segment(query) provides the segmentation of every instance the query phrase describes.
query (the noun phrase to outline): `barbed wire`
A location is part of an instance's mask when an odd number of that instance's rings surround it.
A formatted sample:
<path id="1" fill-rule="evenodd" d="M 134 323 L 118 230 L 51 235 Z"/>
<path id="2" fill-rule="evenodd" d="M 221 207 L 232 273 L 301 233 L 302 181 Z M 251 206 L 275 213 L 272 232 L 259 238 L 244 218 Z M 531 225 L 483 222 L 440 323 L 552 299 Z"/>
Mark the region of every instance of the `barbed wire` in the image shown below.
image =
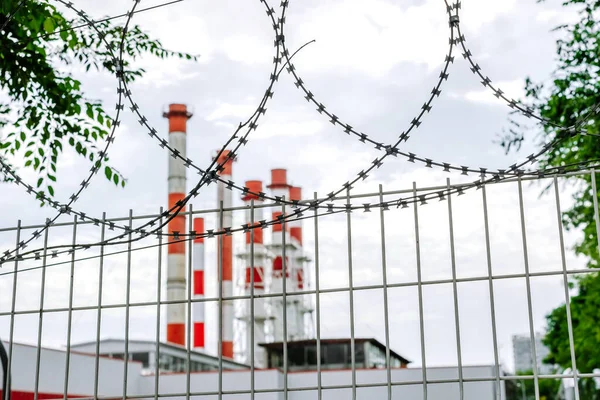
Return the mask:
<path id="1" fill-rule="evenodd" d="M 292 213 L 280 216 L 276 219 L 270 220 L 263 220 L 250 224 L 244 224 L 237 228 L 226 227 L 219 231 L 209 229 L 204 233 L 199 233 L 194 231 L 173 233 L 169 235 L 158 232 L 146 233 L 143 237 L 119 242 L 107 243 L 111 245 L 123 245 L 138 241 L 152 235 L 160 236 L 170 236 L 174 239 L 162 245 L 201 238 L 215 238 L 222 235 L 230 236 L 236 233 L 243 233 L 248 232 L 252 229 L 267 229 L 275 225 L 284 224 L 286 220 L 294 217 L 294 220 L 313 219 L 315 215 L 305 216 L 304 211 L 326 208 L 326 212 L 316 216 L 349 213 L 356 211 L 371 212 L 372 208 L 382 208 L 386 212 L 392 207 L 404 209 L 414 204 L 427 205 L 429 200 L 445 201 L 447 196 L 454 195 L 460 196 L 470 189 L 480 189 L 487 184 L 499 183 L 514 178 L 514 176 L 493 177 L 486 181 L 478 180 L 471 183 L 456 185 L 449 189 L 444 189 L 427 192 L 422 195 L 416 195 L 404 197 L 378 203 L 365 203 L 358 205 L 347 203 L 345 207 L 336 207 L 332 204 L 328 204 L 324 207 L 318 207 L 317 204 L 327 200 L 319 201 L 300 201 Z M 555 174 L 559 175 L 591 169 L 600 168 L 600 158 L 557 167 L 549 168 L 530 173 L 522 173 L 519 178 L 527 177 L 544 178 Z M 43 249 L 52 251 L 51 257 L 56 257 L 65 254 L 71 255 L 77 250 L 87 250 L 92 247 L 108 245 L 104 240 L 96 243 L 47 246 Z M 36 250 L 19 254 L 14 258 L 20 261 L 25 260 L 40 259 L 40 250 Z M 109 230 L 113 230 L 117 225 L 112 222 L 108 222 Z M 306 208 L 302 210 L 298 207 L 306 204 Z M 117 237 L 118 238 L 126 236 L 128 232 Z M 164 217 L 164 213 L 159 216 Z"/>
<path id="2" fill-rule="evenodd" d="M 536 180 L 547 179 L 555 175 L 563 175 L 571 173 L 590 171 L 600 167 L 600 158 L 598 159 L 575 163 L 559 167 L 549 168 L 539 175 L 525 175 L 517 177 L 516 179 L 531 178 Z M 75 259 L 75 262 L 92 260 L 113 255 L 126 254 L 130 252 L 146 250 L 166 246 L 172 244 L 189 242 L 200 237 L 210 237 L 193 231 L 189 231 L 186 233 L 182 233 L 183 238 L 180 237 L 169 242 L 160 241 L 160 243 L 143 246 L 135 248 L 116 251 L 108 253 Z M 417 203 L 421 206 L 426 205 L 426 200 L 433 200 L 444 201 L 448 195 L 456 194 L 460 196 L 465 194 L 464 187 L 459 184 L 454 192 L 446 188 L 433 192 L 437 197 L 425 199 L 425 202 L 418 201 L 406 202 L 399 202 L 396 199 L 394 204 L 396 208 L 404 209 Z M 0 276 L 9 275 L 50 267 L 70 264 L 72 260 L 68 260 L 59 262 L 8 271 L 0 272 Z M 328 210 L 316 215 L 312 214 L 299 216 L 296 220 L 305 220 L 349 212 L 345 208 L 344 209 Z M 44 258 L 56 258 L 61 255 L 67 254 L 67 252 L 52 251 L 52 253 L 44 255 L 38 253 L 29 258 L 19 258 L 19 260 L 40 260 Z M 275 224 L 266 222 L 267 227 L 260 223 L 264 222 L 259 220 L 259 224 L 255 229 L 267 229 Z M 370 212 L 371 210 L 363 205 L 362 208 L 355 207 L 350 212 L 357 211 Z M 57 246 L 46 246 L 45 250 L 53 250 L 63 246 L 59 245 Z M 502 183 L 502 181 L 490 182 L 480 185 L 477 189 L 489 184 Z M 262 205 L 259 207 L 271 209 L 277 205 Z M 153 234 L 157 239 L 162 236 L 159 231 Z M 390 211 L 390 204 L 383 210 Z M 119 244 L 124 245 L 130 243 L 127 241 Z M 516 178 L 510 175 L 507 180 Z M 452 184 L 451 187 L 456 187 L 456 184 Z M 108 226 L 112 222 L 107 222 Z M 117 225 L 112 224 L 113 228 Z M 93 224 L 97 226 L 100 224 Z"/>
<path id="3" fill-rule="evenodd" d="M 296 72 L 292 58 L 303 46 L 292 55 L 287 50 L 284 33 L 285 15 L 290 1 L 281 1 L 281 17 L 275 20 L 275 10 L 264 0 L 259 0 L 264 4 L 273 24 L 276 54 L 268 88 L 257 108 L 245 123 L 241 123 L 223 146 L 207 169 L 198 168 L 190 158 L 185 158 L 165 140 L 159 137 L 156 130 L 149 125 L 133 99 L 122 70 L 124 53 L 120 51 L 116 66 L 121 68 L 121 76 L 117 73 L 119 84 L 118 95 L 124 95 L 131 105 L 130 109 L 138 116 L 140 124 L 148 129 L 149 136 L 158 141 L 159 145 L 169 151 L 171 157 L 181 160 L 187 168 L 192 167 L 202 176 L 186 197 L 156 219 L 134 229 L 127 226 L 120 226 L 93 218 L 70 207 L 77 197 L 65 205 L 49 199 L 49 205 L 60 210 L 58 214 L 44 229 L 52 225 L 60 215 L 73 213 L 82 219 L 105 224 L 111 229 L 118 228 L 126 233 L 110 238 L 100 243 L 57 246 L 53 248 L 69 248 L 66 252 L 71 253 L 78 249 L 86 249 L 90 247 L 129 243 L 155 234 L 171 237 L 175 240 L 182 236 L 197 237 L 211 237 L 266 227 L 282 223 L 293 218 L 302 218 L 302 212 L 317 209 L 326 209 L 327 213 L 346 212 L 361 209 L 365 211 L 378 207 L 388 208 L 393 205 L 404 208 L 411 203 L 425 204 L 434 197 L 444 201 L 444 196 L 454 193 L 461 194 L 466 190 L 479 187 L 489 182 L 497 182 L 511 177 L 533 175 L 542 176 L 552 169 L 522 170 L 526 164 L 537 162 L 540 157 L 562 141 L 577 134 L 586 134 L 580 127 L 598 110 L 597 105 L 588 116 L 572 127 L 560 128 L 555 140 L 543 146 L 541 151 L 503 170 L 491 170 L 484 168 L 459 167 L 397 150 L 400 144 L 407 141 L 410 133 L 421 125 L 423 116 L 431 111 L 434 98 L 441 95 L 441 85 L 449 78 L 448 67 L 454 62 L 453 47 L 460 42 L 464 52 L 463 57 L 468 59 L 472 66 L 472 71 L 482 77 L 484 86 L 490 86 L 497 97 L 502 97 L 510 106 L 522 112 L 529 117 L 533 116 L 531 110 L 507 99 L 501 90 L 493 87 L 489 78 L 484 78 L 465 45 L 465 40 L 460 31 L 460 20 L 457 12 L 461 7 L 460 1 L 451 5 L 444 1 L 449 19 L 450 32 L 449 49 L 439 79 L 428 100 L 406 130 L 393 145 L 378 142 L 344 122 L 317 100 Z M 235 158 L 240 147 L 246 145 L 251 132 L 257 128 L 260 116 L 266 114 L 266 102 L 273 97 L 275 82 L 285 68 L 294 77 L 296 87 L 304 91 L 306 100 L 314 103 L 319 113 L 327 116 L 332 124 L 343 128 L 345 133 L 355 135 L 360 142 L 372 144 L 378 150 L 385 151 L 384 155 L 374 160 L 368 168 L 361 170 L 353 180 L 348 181 L 335 191 L 330 192 L 326 199 L 312 202 L 302 208 L 302 202 L 250 191 L 247 187 L 223 179 L 219 175 L 228 161 Z M 411 162 L 422 162 L 428 167 L 439 167 L 448 172 L 459 171 L 463 174 L 473 173 L 480 174 L 480 179 L 448 193 L 438 192 L 397 199 L 393 201 L 356 205 L 350 204 L 340 205 L 323 203 L 334 200 L 341 192 L 350 190 L 356 182 L 366 179 L 371 171 L 381 166 L 386 158 L 391 155 L 395 157 L 401 155 Z M 208 229 L 206 234 L 188 233 L 161 233 L 162 228 L 183 210 L 190 199 L 197 196 L 201 188 L 214 182 L 223 182 L 230 191 L 234 189 L 246 194 L 252 194 L 263 200 L 268 199 L 280 204 L 290 204 L 295 211 L 269 221 L 265 220 L 257 224 L 245 224 L 240 227 L 227 227 L 215 232 Z M 24 255 L 35 254 L 35 250 L 17 255 L 18 250 L 25 248 L 28 243 L 39 236 L 41 232 L 35 232 L 27 242 L 23 241 L 12 251 L 6 251 L 0 260 L 0 264 L 15 259 L 25 259 Z M 139 0 L 134 0 L 134 6 L 127 14 L 126 28 L 135 13 Z M 132 232 L 140 236 L 123 242 L 116 241 Z M 163 223 L 148 232 L 142 228 L 155 226 L 157 219 L 167 217 Z M 237 143 L 232 151 L 228 151 L 228 146 L 237 138 Z M 121 41 L 121 51 L 127 30 L 125 27 Z M 14 171 L 4 165 L 4 170 L 12 175 Z M 97 171 L 93 167 L 87 183 Z M 18 178 L 16 183 L 31 187 Z M 247 129 L 243 135 L 237 136 L 243 127 Z M 93 22 L 85 17 L 90 26 L 94 26 Z M 79 193 L 88 186 L 83 183 Z M 278 69 L 283 58 L 286 62 Z M 459 38 L 454 38 L 455 28 Z M 541 116 L 540 123 L 547 123 Z M 484 179 L 489 173 L 490 179 Z"/>

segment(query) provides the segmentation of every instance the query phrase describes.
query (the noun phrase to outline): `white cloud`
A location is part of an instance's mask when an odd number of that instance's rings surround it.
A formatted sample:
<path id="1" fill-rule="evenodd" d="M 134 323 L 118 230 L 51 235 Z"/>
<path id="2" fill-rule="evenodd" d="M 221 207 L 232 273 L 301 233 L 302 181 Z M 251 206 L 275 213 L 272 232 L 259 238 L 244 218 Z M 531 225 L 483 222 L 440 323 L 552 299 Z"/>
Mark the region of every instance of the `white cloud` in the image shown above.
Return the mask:
<path id="1" fill-rule="evenodd" d="M 489 87 L 471 91 L 460 94 L 453 92 L 448 95 L 453 98 L 463 99 L 473 103 L 491 105 L 502 106 L 506 107 L 506 101 L 495 96 L 493 91 Z M 497 89 L 501 89 L 507 98 L 518 100 L 524 98 L 525 93 L 524 88 L 524 80 L 519 79 L 515 80 L 509 81 L 492 82 L 492 85 Z"/>
<path id="2" fill-rule="evenodd" d="M 204 118 L 208 121 L 215 121 L 223 119 L 227 119 L 231 118 L 239 120 L 246 120 L 253 114 L 256 109 L 256 105 L 246 104 L 236 104 L 222 103 L 218 104 L 216 108 L 206 116 Z"/>

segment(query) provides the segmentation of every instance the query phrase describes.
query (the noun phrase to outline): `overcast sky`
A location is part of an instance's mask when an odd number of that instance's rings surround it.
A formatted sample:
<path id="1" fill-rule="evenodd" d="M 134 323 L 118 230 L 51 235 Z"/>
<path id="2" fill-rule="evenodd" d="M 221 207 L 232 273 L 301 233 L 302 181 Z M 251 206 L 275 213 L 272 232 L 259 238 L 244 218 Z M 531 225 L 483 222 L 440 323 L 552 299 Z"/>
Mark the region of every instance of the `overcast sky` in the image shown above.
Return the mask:
<path id="1" fill-rule="evenodd" d="M 292 0 L 287 16 L 286 41 L 290 51 L 314 39 L 295 59 L 297 70 L 314 94 L 344 121 L 383 142 L 392 142 L 410 123 L 436 83 L 448 48 L 449 29 L 442 0 L 369 1 L 347 0 Z M 187 0 L 180 3 L 135 15 L 133 21 L 170 49 L 201 55 L 199 62 L 147 58 L 140 62 L 147 70 L 145 78 L 132 86 L 133 97 L 151 124 L 166 138 L 168 124 L 160 115 L 168 103 L 186 103 L 195 110 L 188 124 L 188 155 L 198 166 L 207 166 L 214 152 L 241 122 L 251 114 L 268 83 L 273 57 L 273 31 L 261 2 Z M 238 183 L 252 178 L 269 182 L 271 168 L 288 168 L 288 178 L 309 197 L 335 190 L 369 164 L 378 152 L 345 134 L 307 104 L 289 75 L 282 75 L 265 115 L 234 166 L 234 178 Z M 554 0 L 539 4 L 534 0 L 462 0 L 461 26 L 474 57 L 488 76 L 510 96 L 521 97 L 526 76 L 547 82 L 555 64 L 555 26 L 573 18 Z M 457 48 L 449 79 L 420 128 L 411 137 L 404 149 L 436 160 L 477 167 L 503 168 L 525 157 L 535 147 L 531 139 L 522 153 L 505 155 L 501 147 L 493 142 L 507 122 L 509 108 L 481 86 Z M 111 163 L 129 179 L 126 189 L 117 189 L 99 175 L 77 203 L 76 208 L 96 217 L 104 211 L 111 217 L 156 213 L 167 201 L 167 154 L 141 129 L 135 116 L 126 111 L 110 152 Z M 493 269 L 495 274 L 520 273 L 524 269 L 517 184 L 503 184 L 488 188 Z M 462 359 L 465 364 L 494 363 L 488 284 L 482 281 L 458 284 Z M 538 197 L 542 186 L 525 184 L 525 206 L 531 271 L 561 270 L 554 196 Z M 487 276 L 487 266 L 480 191 L 453 200 L 457 275 L 461 277 Z M 457 363 L 452 284 L 424 287 L 426 357 L 428 365 L 453 365 Z M 451 278 L 451 263 L 446 202 L 419 207 L 423 280 Z M 529 333 L 525 279 L 504 279 L 494 283 L 500 360 L 510 371 L 512 363 L 511 335 Z M 421 361 L 417 287 L 389 289 L 390 347 L 418 365 Z M 379 212 L 352 215 L 353 277 L 355 286 L 381 284 L 381 249 Z M 412 209 L 386 212 L 388 281 L 396 283 L 416 281 L 414 226 Z M 348 287 L 348 258 L 345 215 L 320 218 L 321 288 Z M 410 189 L 414 180 L 419 186 L 446 185 L 446 176 L 457 182 L 466 178 L 428 169 L 399 158 L 388 161 L 357 188 L 354 193 L 374 193 L 382 183 L 384 190 Z M 18 186 L 0 185 L 0 228 L 43 222 L 53 211 L 42 208 Z M 374 337 L 384 342 L 383 297 L 381 289 L 354 293 L 356 336 Z M 132 301 L 152 301 L 156 295 L 157 251 L 136 251 L 132 259 Z M 322 295 L 322 337 L 349 337 L 349 296 L 345 293 Z M 545 314 L 564 301 L 562 277 L 532 278 L 534 329 L 543 330 Z M 74 305 L 94 305 L 98 289 L 98 260 L 76 263 Z M 105 258 L 104 303 L 124 302 L 126 258 L 122 255 Z M 59 170 L 58 199 L 65 199 L 76 188 L 90 168 L 72 153 L 64 153 Z M 116 100 L 115 79 L 107 74 L 75 72 L 90 97 L 102 99 L 110 113 Z M 67 307 L 69 264 L 48 268 L 45 307 Z M 17 309 L 39 308 L 40 271 L 19 274 Z M 155 334 L 155 307 L 132 308 L 131 337 L 152 339 Z M 43 343 L 61 347 L 66 341 L 66 312 L 45 315 Z M 122 14 L 127 10 L 122 1 L 75 1 L 94 18 Z M 74 314 L 73 342 L 94 339 L 96 314 L 94 310 Z M 37 315 L 18 316 L 14 340 L 29 343 L 37 342 Z M 123 310 L 106 310 L 103 314 L 102 337 L 123 337 Z M 215 189 L 209 187 L 193 203 L 195 209 L 217 206 Z M 212 306 L 208 318 L 209 352 L 216 353 L 216 315 Z M 66 243 L 73 239 L 70 229 L 51 228 L 50 243 Z M 313 223 L 304 223 L 306 251 L 314 259 Z M 89 227 L 78 230 L 78 240 L 97 240 L 99 229 Z M 0 250 L 12 249 L 15 232 L 0 232 Z M 207 273 L 215 272 L 214 242 L 207 243 Z M 0 275 L 0 292 L 12 293 L 12 274 Z M 568 248 L 567 268 L 581 268 L 585 263 Z M 0 336 L 5 340 L 9 330 L 9 317 L 0 317 Z M 0 311 L 10 310 L 11 296 L 0 296 Z M 570 188 L 562 188 L 562 206 L 570 204 Z M 215 278 L 207 283 L 208 296 L 216 294 Z M 568 247 L 579 237 L 576 231 L 566 234 Z M 33 182 L 33 174 L 23 170 L 23 177 Z M 160 2 L 144 1 L 143 8 Z M 20 268 L 38 264 L 23 263 Z"/>

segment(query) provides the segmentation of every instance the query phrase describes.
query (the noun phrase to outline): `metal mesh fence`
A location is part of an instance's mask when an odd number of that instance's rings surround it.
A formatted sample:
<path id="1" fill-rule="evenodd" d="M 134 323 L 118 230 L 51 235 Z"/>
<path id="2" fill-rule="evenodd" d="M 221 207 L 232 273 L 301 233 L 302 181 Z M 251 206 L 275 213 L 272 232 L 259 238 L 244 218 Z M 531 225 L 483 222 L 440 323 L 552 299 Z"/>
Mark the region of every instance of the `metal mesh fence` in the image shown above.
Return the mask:
<path id="1" fill-rule="evenodd" d="M 4 264 L 0 272 L 0 336 L 6 348 L 14 398 L 152 398 L 165 397 L 282 399 L 327 398 L 520 399 L 529 396 L 539 399 L 543 383 L 561 381 L 560 396 L 579 398 L 579 384 L 565 385 L 566 375 L 533 361 L 530 374 L 516 376 L 512 336 L 520 334 L 528 346 L 525 357 L 535 361 L 544 350 L 538 339 L 549 310 L 570 300 L 569 282 L 576 276 L 599 272 L 588 268 L 568 250 L 578 233 L 564 230 L 561 219 L 561 204 L 570 200 L 560 185 L 569 175 L 556 175 L 544 178 L 514 178 L 425 204 L 328 214 L 307 213 L 301 218 L 305 234 L 306 275 L 303 289 L 288 288 L 284 278 L 282 292 L 269 289 L 256 295 L 253 284 L 245 288 L 244 268 L 255 263 L 254 241 L 249 241 L 249 256 L 239 257 L 234 266 L 235 289 L 232 297 L 223 297 L 217 241 L 224 236 L 206 238 L 206 296 L 200 299 L 193 296 L 192 263 L 194 248 L 189 237 L 180 239 L 187 245 L 186 346 L 165 343 L 165 309 L 175 301 L 166 301 L 166 239 L 159 235 L 124 244 L 55 254 L 50 250 L 56 244 L 104 241 L 112 226 L 67 217 L 44 231 L 34 244 L 43 249 L 39 256 Z M 305 336 L 291 341 L 286 333 L 291 323 L 288 306 L 282 308 L 282 318 L 267 317 L 265 341 L 256 348 L 266 353 L 265 365 L 257 366 L 254 343 L 256 305 L 289 304 L 298 298 L 304 303 Z M 233 211 L 233 220 L 241 223 L 258 208 L 285 213 L 287 205 L 267 204 L 196 210 L 191 207 L 184 213 L 191 232 L 193 217 L 204 216 L 207 226 L 217 226 L 225 211 Z M 418 187 L 361 194 L 348 192 L 342 203 L 382 202 L 395 196 L 456 188 L 449 182 L 438 187 Z M 236 306 L 234 360 L 222 356 L 223 305 L 229 302 Z M 192 308 L 199 304 L 206 306 L 206 348 L 199 351 L 192 346 Z M 8 248 L 42 227 L 18 224 L 0 229 L 0 242 Z M 575 354 L 572 318 L 566 306 L 572 363 L 570 379 L 587 382 L 599 374 L 577 372 L 576 360 L 586 355 Z M 162 209 L 155 215 L 130 215 L 103 220 L 130 226 L 162 216 Z M 235 254 L 245 251 L 244 233 L 232 233 Z M 277 344 L 271 333 L 281 327 L 284 339 Z M 280 250 L 286 260 L 286 248 L 268 251 L 270 263 Z M 548 195 L 538 197 L 544 185 L 550 189 Z M 576 174 L 589 174 L 596 183 L 593 170 Z M 596 230 L 600 228 L 595 204 Z M 263 229 L 267 238 L 272 227 Z"/>

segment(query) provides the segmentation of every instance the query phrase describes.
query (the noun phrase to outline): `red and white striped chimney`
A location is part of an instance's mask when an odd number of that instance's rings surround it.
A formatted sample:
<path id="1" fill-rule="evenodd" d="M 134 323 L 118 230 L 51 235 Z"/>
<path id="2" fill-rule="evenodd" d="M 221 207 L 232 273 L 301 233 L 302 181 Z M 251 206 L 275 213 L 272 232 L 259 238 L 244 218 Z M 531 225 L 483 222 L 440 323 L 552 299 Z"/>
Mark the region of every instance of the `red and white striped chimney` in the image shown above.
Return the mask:
<path id="1" fill-rule="evenodd" d="M 222 296 L 227 298 L 233 296 L 233 251 L 232 236 L 228 235 L 223 235 L 218 241 L 218 250 L 217 254 L 222 254 Z M 223 357 L 234 358 L 233 345 L 233 325 L 234 321 L 233 304 L 233 300 L 227 300 L 222 303 L 223 307 L 222 316 L 223 327 L 222 336 L 222 353 Z M 232 166 L 234 159 L 231 158 L 227 159 L 230 152 L 227 150 L 222 152 L 217 162 L 224 165 L 222 170 L 219 174 L 223 179 L 228 181 L 232 179 Z M 232 192 L 223 182 L 219 181 L 217 187 L 218 205 L 222 200 L 224 209 L 232 208 Z M 232 226 L 232 210 L 223 212 L 223 226 L 218 222 L 219 229 L 221 229 Z"/>
<path id="2" fill-rule="evenodd" d="M 185 312 L 186 286 L 186 267 L 185 242 L 170 236 L 168 247 L 167 274 L 167 301 L 181 301 L 181 303 L 167 305 L 167 342 L 180 345 L 185 345 Z M 187 120 L 192 117 L 185 104 L 170 104 L 168 112 L 163 113 L 163 117 L 168 118 L 169 124 L 169 145 L 178 152 L 182 157 L 186 157 L 186 128 Z M 169 157 L 168 174 L 168 208 L 172 208 L 186 196 L 186 169 L 182 161 L 173 157 Z M 168 222 L 168 231 L 171 235 L 176 232 L 183 234 L 187 232 L 186 227 L 186 218 L 182 215 L 178 215 Z M 184 207 L 181 212 L 185 211 Z"/>
<path id="3" fill-rule="evenodd" d="M 196 237 L 193 242 L 193 295 L 194 299 L 203 299 L 205 293 L 204 288 L 205 256 L 204 241 L 204 237 Z M 197 349 L 205 349 L 205 302 L 196 302 L 193 306 L 193 347 Z M 204 218 L 195 218 L 193 222 L 194 230 L 198 235 L 204 233 Z"/>
<path id="4" fill-rule="evenodd" d="M 246 265 L 245 270 L 244 295 L 250 295 L 252 286 L 252 276 L 254 280 L 254 296 L 262 296 L 265 292 L 266 281 L 265 272 L 266 253 L 263 241 L 263 232 L 262 228 L 257 228 L 245 233 L 245 253 L 242 255 L 245 260 Z M 243 320 L 246 321 L 246 363 L 251 362 L 250 349 L 254 347 L 254 355 L 255 367 L 262 368 L 267 368 L 266 350 L 257 344 L 265 342 L 265 330 L 266 310 L 264 297 L 254 298 L 254 314 L 252 315 L 250 311 L 250 302 L 247 303 L 247 307 L 243 310 Z M 263 220 L 263 209 L 259 207 L 254 209 L 253 221 L 251 218 L 251 208 L 246 209 L 246 221 L 251 226 L 257 225 L 257 221 Z M 254 181 L 246 181 L 245 185 L 252 193 L 259 193 L 263 191 L 262 181 L 252 180 Z M 246 205 L 250 205 L 250 201 L 254 200 L 255 205 L 258 206 L 262 204 L 263 200 L 255 194 L 248 193 L 242 199 Z M 254 268 L 252 268 L 251 249 L 252 242 L 254 246 Z M 254 329 L 254 342 L 251 342 L 250 329 Z"/>
<path id="5" fill-rule="evenodd" d="M 304 287 L 304 271 L 302 263 L 303 254 L 302 247 L 303 238 L 302 231 L 302 220 L 292 219 L 289 223 L 291 240 L 295 241 L 298 248 L 296 255 L 294 265 L 293 278 L 295 282 L 295 288 L 302 291 Z M 291 201 L 298 201 L 302 200 L 302 192 L 300 187 L 291 186 L 289 190 Z"/>
<path id="6" fill-rule="evenodd" d="M 293 290 L 298 291 L 304 290 L 305 286 L 305 277 L 304 264 L 306 260 L 303 249 L 302 220 L 296 219 L 291 219 L 289 223 L 290 225 L 290 240 L 294 246 L 292 253 L 292 264 L 291 262 L 292 274 Z M 292 310 L 291 314 L 294 319 L 295 337 L 292 339 L 303 339 L 306 337 L 305 326 L 305 302 L 304 296 L 295 296 L 291 306 Z M 298 201 L 302 200 L 302 192 L 300 187 L 291 186 L 290 191 L 290 201 Z"/>

